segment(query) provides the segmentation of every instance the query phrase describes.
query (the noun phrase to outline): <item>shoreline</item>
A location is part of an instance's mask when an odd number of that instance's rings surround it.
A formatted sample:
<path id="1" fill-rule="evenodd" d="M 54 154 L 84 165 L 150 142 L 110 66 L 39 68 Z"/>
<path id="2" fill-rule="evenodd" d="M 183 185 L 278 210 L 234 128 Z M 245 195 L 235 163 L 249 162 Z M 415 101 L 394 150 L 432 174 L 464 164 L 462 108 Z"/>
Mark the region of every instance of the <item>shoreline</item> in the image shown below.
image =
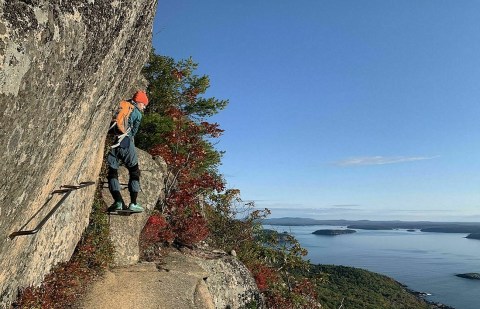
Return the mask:
<path id="1" fill-rule="evenodd" d="M 457 309 L 456 308 L 437 301 L 425 299 L 432 294 L 429 293 L 417 291 L 410 288 L 406 285 L 389 276 L 362 268 L 348 266 L 329 264 L 317 264 L 309 263 L 312 274 L 325 274 L 329 279 L 329 285 L 325 287 L 318 286 L 320 289 L 327 290 L 329 295 L 335 295 L 351 302 L 352 308 L 360 308 L 359 305 L 368 303 L 374 307 L 380 304 L 373 299 L 382 299 L 381 303 L 393 305 L 396 304 L 407 305 L 401 308 Z"/>
<path id="2" fill-rule="evenodd" d="M 400 284 L 404 287 L 406 291 L 415 296 L 416 298 L 421 300 L 425 302 L 432 307 L 430 308 L 433 309 L 456 309 L 456 308 L 439 302 L 431 301 L 424 298 L 431 295 L 431 294 L 425 292 L 421 292 L 411 289 L 407 286 L 401 283 L 398 284 Z"/>

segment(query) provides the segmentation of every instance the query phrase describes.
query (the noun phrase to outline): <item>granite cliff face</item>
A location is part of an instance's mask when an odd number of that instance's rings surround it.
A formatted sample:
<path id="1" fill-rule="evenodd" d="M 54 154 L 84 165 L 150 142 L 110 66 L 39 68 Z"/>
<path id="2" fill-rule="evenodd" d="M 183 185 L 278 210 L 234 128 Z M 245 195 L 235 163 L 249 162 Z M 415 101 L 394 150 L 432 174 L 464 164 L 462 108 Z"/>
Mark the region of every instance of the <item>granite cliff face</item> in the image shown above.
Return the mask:
<path id="1" fill-rule="evenodd" d="M 85 181 L 96 181 L 101 167 L 105 136 L 113 109 L 121 98 L 129 98 L 134 90 L 145 86 L 139 74 L 151 48 L 151 28 L 156 6 L 156 0 L 120 1 L 80 0 L 0 0 L 0 95 L 1 107 L 0 146 L 2 144 L 0 180 L 0 307 L 6 307 L 16 294 L 18 287 L 39 283 L 55 264 L 69 259 L 87 223 L 93 198 L 94 185 L 73 192 L 38 234 L 9 239 L 9 235 L 33 218 L 25 229 L 34 228 L 61 196 L 56 196 L 42 209 L 52 192 L 64 185 L 75 185 Z"/>

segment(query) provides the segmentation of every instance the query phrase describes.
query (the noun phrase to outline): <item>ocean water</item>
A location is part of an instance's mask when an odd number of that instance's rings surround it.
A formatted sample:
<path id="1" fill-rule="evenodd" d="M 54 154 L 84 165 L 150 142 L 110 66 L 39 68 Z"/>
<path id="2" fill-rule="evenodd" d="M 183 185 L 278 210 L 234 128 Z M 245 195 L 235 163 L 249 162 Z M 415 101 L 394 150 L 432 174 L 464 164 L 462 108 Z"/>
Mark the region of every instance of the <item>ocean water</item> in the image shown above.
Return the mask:
<path id="1" fill-rule="evenodd" d="M 456 277 L 457 273 L 480 272 L 480 240 L 466 239 L 467 234 L 427 233 L 418 231 L 410 232 L 403 230 L 379 231 L 357 230 L 358 233 L 334 236 L 323 236 L 310 234 L 316 230 L 342 228 L 331 226 L 274 226 L 266 225 L 265 228 L 281 232 L 285 231 L 295 236 L 302 246 L 310 252 L 307 257 L 313 264 L 328 264 L 352 266 L 387 275 L 414 290 L 431 294 L 425 298 L 430 301 L 440 302 L 451 306 L 457 309 L 480 309 L 480 280 L 472 280 Z"/>

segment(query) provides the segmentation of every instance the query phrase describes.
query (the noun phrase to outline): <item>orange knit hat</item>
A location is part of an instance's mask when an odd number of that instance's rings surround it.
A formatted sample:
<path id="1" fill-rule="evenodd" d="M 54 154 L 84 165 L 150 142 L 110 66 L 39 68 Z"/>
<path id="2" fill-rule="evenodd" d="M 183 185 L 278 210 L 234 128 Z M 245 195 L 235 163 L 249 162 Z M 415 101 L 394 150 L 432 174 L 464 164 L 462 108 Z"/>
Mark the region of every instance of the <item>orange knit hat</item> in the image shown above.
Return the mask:
<path id="1" fill-rule="evenodd" d="M 137 91 L 134 95 L 132 99 L 136 102 L 139 103 L 143 103 L 144 105 L 148 105 L 149 100 L 145 92 L 143 91 Z"/>

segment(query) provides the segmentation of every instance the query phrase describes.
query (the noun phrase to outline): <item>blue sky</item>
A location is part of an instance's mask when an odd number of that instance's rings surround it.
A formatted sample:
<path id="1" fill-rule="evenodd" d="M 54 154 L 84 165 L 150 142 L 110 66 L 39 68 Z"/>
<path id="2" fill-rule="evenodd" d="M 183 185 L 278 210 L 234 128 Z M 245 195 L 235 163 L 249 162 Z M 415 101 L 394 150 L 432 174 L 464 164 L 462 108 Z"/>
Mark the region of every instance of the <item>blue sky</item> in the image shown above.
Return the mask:
<path id="1" fill-rule="evenodd" d="M 301 0 L 297 1 L 269 0 L 220 1 L 167 0 L 159 2 L 154 26 L 153 45 L 158 53 L 179 59 L 191 57 L 200 64 L 198 73 L 210 75 L 212 85 L 206 95 L 231 101 L 229 106 L 209 121 L 220 123 L 225 132 L 217 146 L 226 152 L 221 169 L 230 187 L 240 188 L 243 199 L 255 201 L 257 206 L 271 208 L 273 217 L 298 216 L 326 219 L 375 219 L 480 221 L 480 18 L 480 2 L 431 0 L 414 1 L 368 0 Z"/>

